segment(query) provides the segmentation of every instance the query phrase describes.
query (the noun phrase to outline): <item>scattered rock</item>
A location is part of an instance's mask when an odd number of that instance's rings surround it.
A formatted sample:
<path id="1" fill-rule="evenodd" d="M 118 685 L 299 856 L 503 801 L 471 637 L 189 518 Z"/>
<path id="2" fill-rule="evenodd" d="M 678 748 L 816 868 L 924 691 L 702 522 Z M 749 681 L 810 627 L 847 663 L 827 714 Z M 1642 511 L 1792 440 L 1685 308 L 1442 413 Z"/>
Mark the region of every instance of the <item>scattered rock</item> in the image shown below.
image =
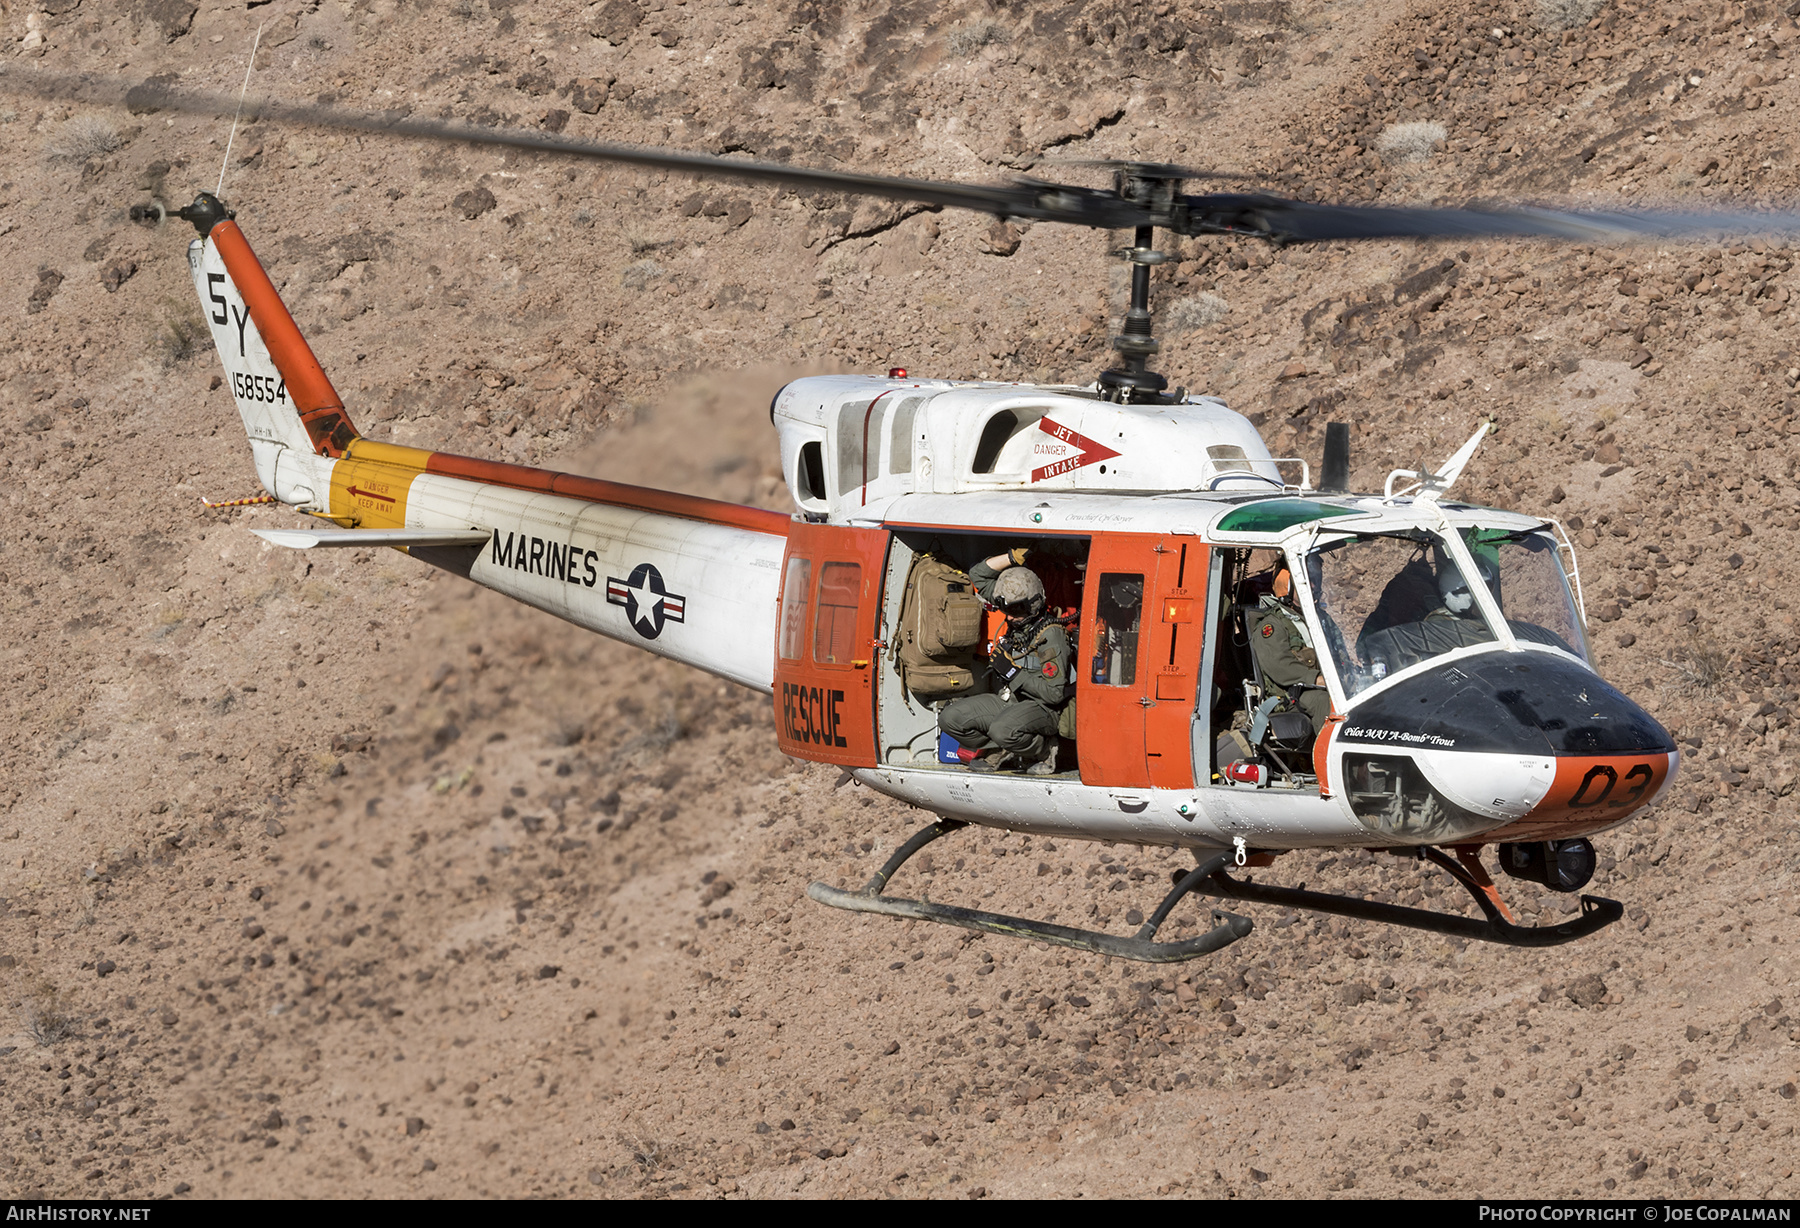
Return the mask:
<path id="1" fill-rule="evenodd" d="M 1563 991 L 1568 1000 L 1583 1008 L 1592 1007 L 1602 1002 L 1608 993 L 1606 985 L 1598 973 L 1589 973 L 1570 982 L 1565 986 Z"/>
<path id="2" fill-rule="evenodd" d="M 452 202 L 452 208 L 467 220 L 474 220 L 482 216 L 496 207 L 497 201 L 493 194 L 483 186 L 478 186 L 458 194 Z"/>
<path id="3" fill-rule="evenodd" d="M 988 254 L 1003 257 L 1011 257 L 1018 249 L 1024 232 L 1017 224 L 1006 221 L 996 221 L 988 229 L 979 243 L 980 250 Z"/>
<path id="4" fill-rule="evenodd" d="M 571 81 L 568 86 L 569 100 L 574 109 L 584 114 L 595 114 L 607 103 L 612 78 L 603 79 L 590 77 Z"/>
<path id="5" fill-rule="evenodd" d="M 28 299 L 26 309 L 28 314 L 35 314 L 44 311 L 64 280 L 64 276 L 61 272 L 41 266 L 37 274 L 38 280 Z"/>
<path id="6" fill-rule="evenodd" d="M 605 40 L 614 47 L 623 44 L 643 21 L 643 11 L 634 0 L 608 0 L 590 16 L 587 29 L 590 35 Z"/>
<path id="7" fill-rule="evenodd" d="M 138 271 L 138 264 L 133 260 L 121 258 L 108 264 L 100 275 L 100 283 L 108 293 L 114 293 Z"/>

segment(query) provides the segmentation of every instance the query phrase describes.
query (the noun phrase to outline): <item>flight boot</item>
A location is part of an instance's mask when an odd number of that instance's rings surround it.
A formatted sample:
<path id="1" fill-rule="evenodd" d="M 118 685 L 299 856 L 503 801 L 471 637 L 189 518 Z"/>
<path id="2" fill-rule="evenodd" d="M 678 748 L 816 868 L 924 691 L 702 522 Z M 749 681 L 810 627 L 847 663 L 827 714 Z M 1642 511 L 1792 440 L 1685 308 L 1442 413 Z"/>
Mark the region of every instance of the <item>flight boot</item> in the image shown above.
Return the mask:
<path id="1" fill-rule="evenodd" d="M 1032 749 L 1039 752 L 1034 756 L 1028 752 L 1025 757 L 1031 761 L 1029 766 L 1024 769 L 1024 774 L 1035 776 L 1053 776 L 1057 770 L 1057 761 L 1060 744 L 1058 737 L 1053 736 L 1037 738 Z"/>

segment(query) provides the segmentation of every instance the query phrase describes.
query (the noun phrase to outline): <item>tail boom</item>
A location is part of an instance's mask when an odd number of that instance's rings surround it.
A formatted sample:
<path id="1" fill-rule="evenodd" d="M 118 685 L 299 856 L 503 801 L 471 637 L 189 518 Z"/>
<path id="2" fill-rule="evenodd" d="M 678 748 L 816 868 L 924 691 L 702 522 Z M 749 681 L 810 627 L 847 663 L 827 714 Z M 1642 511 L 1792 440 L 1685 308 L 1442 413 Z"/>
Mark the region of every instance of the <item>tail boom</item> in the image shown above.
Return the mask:
<path id="1" fill-rule="evenodd" d="M 338 395 L 240 230 L 218 199 L 204 194 L 182 213 L 202 234 L 189 248 L 193 278 L 241 414 L 264 487 L 278 499 L 357 533 L 360 541 L 390 545 L 591 630 L 762 691 L 771 692 L 779 578 L 790 518 L 780 513 L 716 500 L 363 439 L 357 434 Z M 301 546 L 328 544 L 302 533 L 278 544 Z"/>
<path id="2" fill-rule="evenodd" d="M 485 533 L 481 546 L 411 547 L 413 555 L 511 597 L 606 636 L 767 693 L 771 692 L 779 579 L 790 519 L 778 513 L 712 500 L 359 439 L 332 465 L 330 518 L 349 529 Z"/>

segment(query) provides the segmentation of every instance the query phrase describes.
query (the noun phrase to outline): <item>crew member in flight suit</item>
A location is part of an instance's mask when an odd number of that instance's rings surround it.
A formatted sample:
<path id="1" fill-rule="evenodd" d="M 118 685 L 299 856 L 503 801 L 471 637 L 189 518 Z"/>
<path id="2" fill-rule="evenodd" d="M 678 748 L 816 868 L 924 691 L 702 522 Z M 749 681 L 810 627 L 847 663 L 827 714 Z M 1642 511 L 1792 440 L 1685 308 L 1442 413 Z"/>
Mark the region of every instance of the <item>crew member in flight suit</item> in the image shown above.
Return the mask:
<path id="1" fill-rule="evenodd" d="M 1070 679 L 1070 650 L 1066 632 L 1048 613 L 1042 580 L 1023 564 L 1027 548 L 1021 547 L 976 564 L 968 573 L 982 599 L 1006 613 L 1008 621 L 1003 637 L 989 645 L 988 667 L 998 688 L 997 693 L 967 696 L 951 702 L 940 712 L 939 726 L 964 748 L 979 751 L 998 747 L 997 753 L 970 761 L 970 770 L 981 772 L 1021 766 L 1030 774 L 1050 774 L 1055 771 L 1058 713 L 1065 700 Z"/>
<path id="2" fill-rule="evenodd" d="M 1437 585 L 1441 605 L 1426 614 L 1422 622 L 1480 622 L 1481 615 L 1475 609 L 1475 598 L 1457 563 L 1445 557 L 1438 566 Z M 1481 555 L 1475 557 L 1478 577 L 1492 591 L 1494 578 L 1492 564 Z M 1493 638 L 1488 634 L 1482 634 L 1480 638 L 1484 640 Z"/>
<path id="3" fill-rule="evenodd" d="M 1319 668 L 1319 658 L 1302 614 L 1292 603 L 1292 576 L 1285 566 L 1276 571 L 1272 593 L 1263 595 L 1250 629 L 1251 646 L 1265 681 L 1276 687 L 1308 717 L 1316 737 L 1331 713 L 1331 701 Z"/>

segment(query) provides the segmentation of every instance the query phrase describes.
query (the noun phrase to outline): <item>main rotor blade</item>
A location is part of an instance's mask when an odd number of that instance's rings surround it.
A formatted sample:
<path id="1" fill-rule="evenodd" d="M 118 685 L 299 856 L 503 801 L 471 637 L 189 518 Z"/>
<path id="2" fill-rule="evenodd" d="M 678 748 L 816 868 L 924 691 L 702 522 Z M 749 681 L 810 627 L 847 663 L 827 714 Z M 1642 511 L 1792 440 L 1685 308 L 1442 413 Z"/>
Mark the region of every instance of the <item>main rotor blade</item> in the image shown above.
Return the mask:
<path id="1" fill-rule="evenodd" d="M 1403 238 L 1550 238 L 1592 244 L 1615 243 L 1656 239 L 1687 240 L 1743 235 L 1800 237 L 1800 212 L 1785 211 L 1719 210 L 1564 210 L 1522 206 L 1455 208 L 1321 205 L 1261 195 L 1212 194 L 1184 198 L 1188 211 L 1184 233 L 1246 233 L 1285 243 Z"/>
<path id="2" fill-rule="evenodd" d="M 701 154 L 585 141 L 548 133 L 481 127 L 465 123 L 359 112 L 327 105 L 282 102 L 265 98 L 246 101 L 245 114 L 263 122 L 292 124 L 438 142 L 493 146 L 708 176 L 778 184 L 811 191 L 839 192 L 968 209 L 1004 217 L 1063 222 L 1102 228 L 1126 228 L 1158 221 L 1148 211 L 1103 190 L 1023 181 L 998 185 L 973 185 L 804 168 Z M 131 88 L 86 75 L 46 74 L 0 68 L 0 90 L 31 96 L 220 117 L 232 115 L 240 104 L 228 95 L 179 91 L 148 82 Z"/>
<path id="3" fill-rule="evenodd" d="M 260 99 L 245 103 L 247 113 L 265 121 L 438 142 L 484 145 L 693 174 L 967 209 L 1006 218 L 1040 220 L 1113 230 L 1153 225 L 1186 235 L 1237 234 L 1283 243 L 1426 238 L 1547 238 L 1594 244 L 1660 239 L 1684 240 L 1743 235 L 1800 237 L 1800 212 L 1740 210 L 1564 210 L 1522 206 L 1459 208 L 1324 205 L 1267 195 L 1227 193 L 1172 197 L 1153 190 L 1129 193 L 1021 179 L 1009 184 L 976 185 L 794 167 L 704 154 L 584 141 L 549 133 L 483 127 L 459 122 L 360 112 L 333 106 Z M 221 117 L 235 113 L 240 101 L 228 95 L 180 91 L 147 82 L 133 87 L 92 75 L 56 74 L 0 67 L 0 91 L 35 97 Z M 1150 163 L 1108 163 L 1131 183 L 1235 176 Z"/>

